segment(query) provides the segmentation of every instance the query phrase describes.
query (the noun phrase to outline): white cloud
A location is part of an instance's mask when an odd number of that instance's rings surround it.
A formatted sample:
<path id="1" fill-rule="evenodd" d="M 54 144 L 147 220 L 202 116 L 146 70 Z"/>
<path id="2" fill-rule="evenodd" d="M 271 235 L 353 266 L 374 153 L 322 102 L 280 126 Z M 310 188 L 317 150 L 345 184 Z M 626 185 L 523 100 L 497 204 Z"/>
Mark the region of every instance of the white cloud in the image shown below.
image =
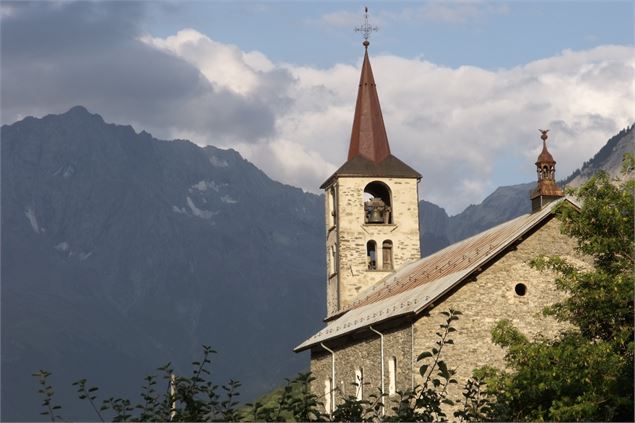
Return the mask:
<path id="1" fill-rule="evenodd" d="M 15 16 L 2 19 L 4 35 L 2 75 L 3 118 L 10 122 L 24 115 L 60 112 L 80 103 L 112 122 L 129 123 L 160 138 L 187 138 L 197 143 L 233 147 L 275 179 L 316 192 L 323 181 L 346 160 L 363 49 L 355 65 L 339 64 L 326 68 L 276 63 L 260 51 L 243 51 L 235 45 L 221 43 L 193 29 L 184 29 L 169 37 L 139 36 L 136 20 L 120 18 L 140 15 L 140 3 L 125 3 L 125 8 L 107 3 L 78 2 L 76 8 L 34 7 L 20 9 Z M 593 155 L 609 137 L 635 120 L 633 85 L 634 59 L 632 47 L 603 46 L 583 51 L 569 51 L 509 69 L 488 70 L 472 66 L 444 67 L 420 58 L 405 58 L 387 54 L 376 55 L 371 47 L 371 59 L 393 153 L 424 174 L 421 195 L 453 212 L 480 201 L 496 186 L 534 179 L 533 163 L 541 147 L 537 128 L 551 128 L 550 148 L 558 163 L 558 175 L 564 177 Z M 412 13 L 401 11 L 399 15 L 380 14 L 379 21 L 395 22 L 399 19 L 439 19 L 456 23 L 504 11 L 499 2 L 430 3 L 412 6 Z M 326 16 L 333 25 L 360 23 L 361 13 Z M 28 30 L 54 12 L 43 33 Z M 94 17 L 106 17 L 95 23 Z"/>
<path id="2" fill-rule="evenodd" d="M 634 121 L 632 81 L 635 66 L 631 48 L 619 46 L 603 46 L 589 50 L 576 52 L 567 50 L 556 56 L 539 60 L 511 69 L 487 70 L 472 66 L 449 68 L 428 62 L 420 58 L 410 59 L 389 55 L 371 56 L 392 151 L 423 174 L 422 195 L 454 213 L 461 211 L 467 204 L 480 202 L 496 185 L 533 180 L 533 162 L 541 147 L 538 128 L 551 127 L 550 149 L 558 162 L 558 176 L 564 177 L 592 156 L 610 136 Z M 276 108 L 274 134 L 258 142 L 238 140 L 231 145 L 275 179 L 316 192 L 320 184 L 345 161 L 352 122 L 360 67 L 340 64 L 324 69 L 272 62 L 260 52 L 243 53 L 235 46 L 221 44 L 188 29 L 164 40 L 156 38 L 145 40 L 160 48 L 166 49 L 195 65 L 209 80 L 220 88 L 229 89 L 248 97 L 254 93 L 275 103 L 274 92 L 284 92 L 289 101 Z M 214 135 L 197 133 L 196 128 L 174 128 L 174 136 L 187 136 L 197 143 L 214 143 Z M 257 91 L 275 71 L 283 71 L 291 75 L 274 90 Z M 516 174 L 500 175 L 500 162 L 508 159 L 526 164 Z"/>
<path id="3" fill-rule="evenodd" d="M 212 84 L 232 91 L 242 95 L 246 95 L 255 89 L 259 82 L 258 71 L 265 67 L 271 67 L 270 63 L 262 54 L 241 52 L 239 48 L 233 45 L 219 43 L 192 29 L 184 29 L 177 32 L 177 34 L 164 39 L 148 36 L 141 37 L 140 41 L 155 47 L 169 52 L 185 60 L 199 69 Z"/>
<path id="4" fill-rule="evenodd" d="M 15 16 L 16 12 L 16 7 L 10 4 L 2 3 L 4 4 L 0 4 L 0 19 L 5 18 L 11 17 Z"/>

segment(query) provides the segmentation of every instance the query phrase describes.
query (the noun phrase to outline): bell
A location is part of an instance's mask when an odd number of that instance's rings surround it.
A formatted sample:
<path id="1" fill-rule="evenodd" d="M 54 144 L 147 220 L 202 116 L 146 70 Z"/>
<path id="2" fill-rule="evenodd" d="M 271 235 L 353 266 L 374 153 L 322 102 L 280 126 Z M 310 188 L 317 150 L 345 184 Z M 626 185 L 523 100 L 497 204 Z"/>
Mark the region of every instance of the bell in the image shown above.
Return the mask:
<path id="1" fill-rule="evenodd" d="M 368 218 L 369 223 L 384 223 L 384 219 L 382 211 L 378 208 L 374 206 L 371 210 L 370 214 L 369 219 Z"/>

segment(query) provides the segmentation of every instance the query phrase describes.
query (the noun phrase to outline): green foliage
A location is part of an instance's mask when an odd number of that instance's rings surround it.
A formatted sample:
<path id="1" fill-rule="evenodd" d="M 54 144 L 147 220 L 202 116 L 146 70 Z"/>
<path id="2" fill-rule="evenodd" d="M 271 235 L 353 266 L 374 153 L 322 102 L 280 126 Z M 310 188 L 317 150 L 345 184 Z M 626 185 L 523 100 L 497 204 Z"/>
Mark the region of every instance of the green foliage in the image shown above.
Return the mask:
<path id="1" fill-rule="evenodd" d="M 619 274 L 627 267 L 632 269 L 634 264 L 633 251 L 633 233 L 634 223 L 633 210 L 634 206 L 633 193 L 635 186 L 635 181 L 627 176 L 632 172 L 634 165 L 633 155 L 627 154 L 624 159 L 623 174 L 627 177 L 625 182 L 619 184 L 613 183 L 605 172 L 599 172 L 578 190 L 573 192 L 583 201 L 583 208 L 578 212 L 569 207 L 564 207 L 560 209 L 563 225 L 563 232 L 574 237 L 578 240 L 578 250 L 594 258 L 596 269 L 611 274 Z"/>
<path id="2" fill-rule="evenodd" d="M 549 269 L 557 273 L 556 286 L 568 294 L 566 299 L 545 309 L 545 313 L 571 325 L 572 329 L 565 331 L 556 340 L 538 339 L 531 342 L 507 321 L 500 321 L 492 332 L 493 342 L 507 348 L 506 361 L 510 372 L 491 371 L 488 376 L 488 391 L 497 398 L 492 409 L 497 420 L 606 421 L 630 421 L 633 417 L 633 300 L 634 208 L 633 197 L 634 183 L 631 178 L 619 184 L 613 183 L 605 173 L 599 173 L 575 192 L 584 206 L 579 210 L 567 205 L 558 208 L 563 233 L 577 238 L 579 251 L 592 258 L 594 266 L 592 270 L 579 268 L 560 257 L 538 257 L 531 264 L 539 269 Z M 633 157 L 625 158 L 625 172 L 633 172 Z"/>
<path id="3" fill-rule="evenodd" d="M 486 421 L 490 419 L 492 411 L 491 402 L 491 396 L 485 390 L 485 382 L 483 378 L 475 377 L 467 381 L 462 394 L 463 396 L 463 408 L 455 412 L 454 415 L 460 422 L 475 421 Z"/>
<path id="4" fill-rule="evenodd" d="M 320 412 L 320 403 L 317 396 L 311 392 L 311 383 L 316 379 L 309 373 L 301 373 L 293 380 L 286 379 L 286 384 L 282 389 L 277 391 L 263 402 L 257 401 L 251 404 L 247 404 L 248 408 L 245 409 L 243 414 L 245 421 L 271 421 L 275 422 L 284 421 L 324 421 L 327 417 Z"/>
<path id="5" fill-rule="evenodd" d="M 210 356 L 215 353 L 209 346 L 203 346 L 203 359 L 192 363 L 193 368 L 191 377 L 176 377 L 170 363 L 159 368 L 165 387 L 163 393 L 156 392 L 157 376 L 153 375 L 147 376 L 140 393 L 141 402 L 135 404 L 130 399 L 113 397 L 102 400 L 100 407 L 96 406 L 98 387 L 89 387 L 86 378 L 72 384 L 77 387 L 78 399 L 88 401 L 100 421 L 219 421 L 237 421 L 240 417 L 236 411 L 239 382 L 231 381 L 221 388 L 226 392 L 222 400 L 216 392 L 217 386 L 207 379 L 209 375 Z M 47 415 L 54 421 L 61 418 L 53 413 L 61 407 L 52 403 L 53 389 L 45 382 L 50 373 L 41 371 L 33 375 L 39 378 L 42 388 L 38 391 L 45 397 L 42 406 L 46 409 L 42 414 Z"/>
<path id="6" fill-rule="evenodd" d="M 338 404 L 336 409 L 330 417 L 334 421 L 357 422 L 371 422 L 381 421 L 384 407 L 383 402 L 387 395 L 382 393 L 378 387 L 378 393 L 369 395 L 367 400 L 362 399 L 360 400 L 355 396 L 350 395 L 346 397 Z M 359 386 L 369 385 L 364 383 L 362 379 L 352 384 L 356 391 Z"/>
<path id="7" fill-rule="evenodd" d="M 311 392 L 311 383 L 316 379 L 309 373 L 300 373 L 292 382 L 292 386 L 295 385 L 298 389 L 297 395 L 291 396 L 288 404 L 288 408 L 290 413 L 296 421 L 322 421 L 324 417 L 319 410 L 320 403 L 316 395 Z"/>
<path id="8" fill-rule="evenodd" d="M 89 401 L 92 408 L 102 422 L 104 421 L 103 417 L 101 413 L 102 410 L 97 408 L 94 400 L 96 400 L 97 396 L 96 392 L 98 391 L 98 387 L 92 387 L 87 389 L 86 387 L 87 379 L 82 379 L 73 383 L 74 386 L 78 386 L 79 399 L 86 399 Z"/>
<path id="9" fill-rule="evenodd" d="M 324 414 L 319 397 L 312 392 L 311 385 L 315 378 L 309 373 L 301 373 L 264 401 L 258 401 L 241 408 L 238 402 L 240 383 L 232 380 L 222 387 L 223 395 L 217 394 L 218 386 L 209 381 L 211 357 L 215 352 L 209 346 L 203 346 L 203 359 L 192 363 L 192 375 L 188 377 L 176 376 L 169 363 L 159 368 L 164 389 L 161 394 L 157 389 L 157 375 L 146 376 L 140 395 L 142 401 L 136 404 L 127 399 L 111 397 L 102 401 L 101 406 L 97 407 L 97 387 L 89 387 L 86 378 L 75 382 L 79 399 L 88 401 L 101 421 L 292 421 L 300 422 L 319 421 L 448 421 L 445 410 L 456 403 L 448 397 L 447 386 L 458 383 L 454 378 L 455 370 L 450 368 L 442 358 L 443 348 L 453 344 L 450 334 L 456 331 L 453 325 L 461 313 L 453 310 L 442 313 L 446 320 L 440 325 L 435 346 L 417 356 L 423 383 L 410 390 L 398 393 L 398 398 L 393 400 L 392 413 L 384 414 L 388 395 L 380 390 L 359 401 L 356 396 L 348 396 L 340 399 L 332 415 Z M 464 406 L 453 414 L 462 421 L 485 420 L 489 411 L 489 400 L 482 388 L 484 383 L 482 377 L 467 381 L 461 402 Z M 49 416 L 54 421 L 62 419 L 55 412 L 61 407 L 53 404 L 53 389 L 47 382 L 48 372 L 41 371 L 33 375 L 38 377 L 42 388 L 38 391 L 44 398 L 42 405 L 45 410 L 42 414 Z M 353 384 L 356 388 L 365 384 L 362 379 Z"/>
<path id="10" fill-rule="evenodd" d="M 97 417 L 102 421 L 245 421 L 323 421 L 328 419 L 319 410 L 321 404 L 309 388 L 314 379 L 310 373 L 299 374 L 294 380 L 288 380 L 279 397 L 275 398 L 272 406 L 264 406 L 260 403 L 248 404 L 246 408 L 239 407 L 240 383 L 231 379 L 226 385 L 221 386 L 222 394 L 217 394 L 218 386 L 209 381 L 211 360 L 210 356 L 216 352 L 209 347 L 203 345 L 203 356 L 201 361 L 192 362 L 192 373 L 190 377 L 176 376 L 170 363 L 157 369 L 161 375 L 160 379 L 155 375 L 146 376 L 140 393 L 141 401 L 135 404 L 129 399 L 113 397 L 102 400 L 100 407 L 96 406 L 98 387 L 88 387 L 87 379 L 82 379 L 72 384 L 77 387 L 78 398 L 89 402 Z M 52 421 L 63 420 L 56 412 L 62 408 L 53 403 L 53 388 L 48 382 L 49 372 L 41 370 L 33 375 L 38 378 L 41 387 L 38 391 L 43 397 L 42 406 L 45 410 L 40 414 L 48 416 Z M 157 380 L 163 380 L 164 390 L 157 391 Z"/>
<path id="11" fill-rule="evenodd" d="M 48 382 L 48 377 L 52 374 L 44 370 L 40 370 L 37 372 L 32 374 L 32 376 L 37 377 L 39 386 L 38 393 L 42 394 L 43 400 L 41 405 L 45 410 L 39 414 L 47 416 L 53 421 L 63 420 L 61 416 L 57 414 L 57 410 L 61 410 L 61 406 L 54 404 L 53 400 L 54 394 L 54 389 Z"/>

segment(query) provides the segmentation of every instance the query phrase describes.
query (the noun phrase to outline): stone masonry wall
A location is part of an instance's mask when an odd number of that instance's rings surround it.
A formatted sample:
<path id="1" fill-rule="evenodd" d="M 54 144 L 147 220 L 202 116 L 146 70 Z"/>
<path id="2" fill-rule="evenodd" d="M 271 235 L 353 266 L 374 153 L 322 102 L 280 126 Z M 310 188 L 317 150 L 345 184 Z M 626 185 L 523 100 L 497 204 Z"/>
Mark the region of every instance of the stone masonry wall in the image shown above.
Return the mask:
<path id="1" fill-rule="evenodd" d="M 538 336 L 553 337 L 564 327 L 552 318 L 541 315 L 544 307 L 563 298 L 563 293 L 555 289 L 553 273 L 537 271 L 529 266 L 529 261 L 539 255 L 559 255 L 579 264 L 584 264 L 584 258 L 574 251 L 576 241 L 560 233 L 560 222 L 552 217 L 547 223 L 477 276 L 476 280 L 465 284 L 414 324 L 414 342 L 415 356 L 431 347 L 437 339 L 435 335 L 445 318 L 440 313 L 451 308 L 461 311 L 460 319 L 454 323 L 458 331 L 453 333 L 454 345 L 445 346 L 443 356 L 449 367 L 457 369 L 457 379 L 459 383 L 450 390 L 450 398 L 460 399 L 462 387 L 474 368 L 485 365 L 503 368 L 505 351 L 491 342 L 491 331 L 496 322 L 502 319 L 508 319 L 525 334 L 531 338 Z M 526 293 L 523 297 L 516 294 L 515 286 L 520 283 L 526 285 Z M 415 364 L 412 369 L 416 383 L 420 383 L 422 379 Z"/>
<path id="2" fill-rule="evenodd" d="M 445 317 L 440 313 L 452 308 L 463 312 L 459 320 L 455 322 L 456 331 L 452 335 L 455 344 L 445 346 L 442 357 L 451 368 L 456 368 L 459 383 L 449 389 L 450 398 L 460 399 L 462 387 L 474 368 L 484 365 L 503 367 L 505 351 L 491 342 L 491 330 L 498 320 L 508 319 L 531 339 L 537 336 L 554 337 L 564 326 L 553 319 L 542 315 L 543 308 L 563 298 L 563 293 L 555 289 L 553 273 L 536 271 L 529 266 L 529 261 L 539 255 L 559 255 L 579 265 L 590 266 L 590 262 L 575 251 L 575 240 L 561 234 L 559 221 L 552 218 L 541 227 L 503 255 L 478 275 L 475 281 L 467 282 L 413 323 L 402 322 L 401 326 L 385 331 L 384 344 L 385 375 L 384 386 L 388 392 L 388 360 L 394 355 L 397 359 L 397 391 L 409 388 L 422 382 L 418 370 L 421 363 L 413 362 L 419 353 L 432 347 L 437 339 L 435 334 Z M 337 398 L 341 399 L 343 395 L 354 395 L 355 368 L 363 367 L 364 381 L 370 384 L 364 391 L 365 398 L 381 386 L 380 373 L 380 343 L 378 335 L 366 331 L 364 336 L 350 337 L 327 341 L 326 345 L 335 351 L 335 359 Z M 323 401 L 325 380 L 331 376 L 331 354 L 315 346 L 311 354 L 311 370 L 316 378 L 313 387 L 314 391 Z M 519 283 L 526 285 L 526 293 L 523 297 L 515 293 L 515 286 Z"/>
<path id="3" fill-rule="evenodd" d="M 337 225 L 339 218 L 337 207 L 337 182 L 327 188 L 325 194 L 325 217 L 326 239 L 326 260 L 327 284 L 326 288 L 327 308 L 327 316 L 335 313 L 339 308 L 339 279 L 337 270 L 337 253 L 338 249 L 337 234 Z"/>
<path id="4" fill-rule="evenodd" d="M 344 343 L 339 340 L 334 346 L 327 342 L 327 346 L 335 352 L 335 394 L 336 404 L 340 403 L 344 397 L 356 394 L 356 387 L 351 384 L 355 381 L 355 370 L 361 368 L 363 373 L 363 399 L 368 399 L 370 394 L 377 394 L 381 383 L 381 359 L 380 336 L 368 330 L 364 334 L 363 338 Z M 411 387 L 412 379 L 410 370 L 412 361 L 411 324 L 385 331 L 377 329 L 384 334 L 384 386 L 387 393 L 389 384 L 389 360 L 394 356 L 397 362 L 396 381 L 397 390 L 402 390 Z M 315 348 L 311 353 L 311 370 L 316 379 L 313 383 L 312 389 L 319 397 L 321 402 L 325 403 L 325 381 L 331 377 L 332 358 L 330 353 L 321 348 Z"/>
<path id="5" fill-rule="evenodd" d="M 387 240 L 393 241 L 393 268 L 398 268 L 409 262 L 420 259 L 417 179 L 389 178 L 343 177 L 337 180 L 337 245 L 338 257 L 337 270 L 339 302 L 340 308 L 348 305 L 364 289 L 379 281 L 393 270 L 367 270 L 366 246 L 368 241 L 373 240 L 377 243 L 376 260 L 380 268 L 382 261 L 382 243 Z M 390 189 L 392 196 L 392 206 L 393 224 L 383 225 L 365 224 L 363 192 L 366 185 L 374 181 L 384 182 Z"/>

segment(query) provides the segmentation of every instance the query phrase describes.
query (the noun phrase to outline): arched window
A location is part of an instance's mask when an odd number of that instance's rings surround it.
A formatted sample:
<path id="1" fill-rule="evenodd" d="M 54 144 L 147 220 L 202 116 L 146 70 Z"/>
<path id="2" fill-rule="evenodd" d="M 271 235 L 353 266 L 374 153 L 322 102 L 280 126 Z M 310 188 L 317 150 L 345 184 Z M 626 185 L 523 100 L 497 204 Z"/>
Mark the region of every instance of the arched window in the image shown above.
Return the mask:
<path id="1" fill-rule="evenodd" d="M 331 245 L 329 251 L 330 249 L 330 255 L 328 263 L 329 265 L 329 276 L 337 272 L 337 250 L 336 245 Z"/>
<path id="2" fill-rule="evenodd" d="M 375 270 L 377 269 L 377 265 L 376 256 L 377 258 L 376 249 L 376 242 L 373 240 L 371 240 L 367 242 L 367 266 L 369 270 Z"/>
<path id="3" fill-rule="evenodd" d="M 389 360 L 388 367 L 389 379 L 388 394 L 393 396 L 396 392 L 396 378 L 397 362 L 396 357 L 392 356 Z"/>
<path id="4" fill-rule="evenodd" d="M 382 260 L 383 258 L 382 269 L 385 270 L 393 270 L 393 245 L 391 240 L 385 240 L 382 245 Z"/>
<path id="5" fill-rule="evenodd" d="M 365 224 L 393 224 L 392 213 L 391 192 L 387 185 L 379 181 L 375 181 L 368 184 L 364 189 L 364 202 Z"/>
<path id="6" fill-rule="evenodd" d="M 325 411 L 329 414 L 333 412 L 333 406 L 332 399 L 333 393 L 332 380 L 330 377 L 325 380 L 324 395 L 324 401 Z"/>
<path id="7" fill-rule="evenodd" d="M 356 394 L 356 399 L 360 401 L 363 399 L 363 372 L 362 368 L 359 368 L 355 370 L 355 374 Z"/>
<path id="8" fill-rule="evenodd" d="M 328 194 L 328 215 L 329 229 L 337 224 L 336 201 L 335 192 L 335 187 L 330 187 Z"/>

